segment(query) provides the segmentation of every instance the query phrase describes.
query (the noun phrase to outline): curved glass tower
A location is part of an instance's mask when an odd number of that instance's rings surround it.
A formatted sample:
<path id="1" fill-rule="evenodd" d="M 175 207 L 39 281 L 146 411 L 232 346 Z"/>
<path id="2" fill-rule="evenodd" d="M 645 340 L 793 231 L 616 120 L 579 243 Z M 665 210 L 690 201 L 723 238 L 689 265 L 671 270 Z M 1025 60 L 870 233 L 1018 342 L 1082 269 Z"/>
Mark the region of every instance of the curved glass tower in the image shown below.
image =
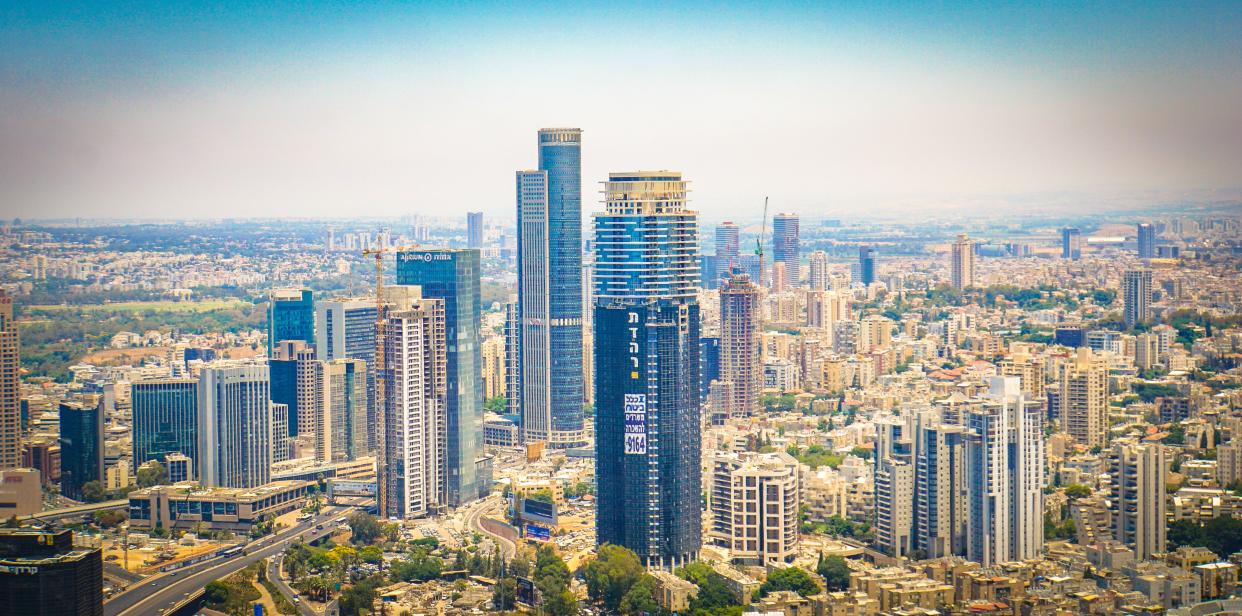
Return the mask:
<path id="1" fill-rule="evenodd" d="M 520 322 L 520 403 L 525 441 L 543 441 L 558 449 L 586 444 L 583 408 L 585 397 L 583 370 L 581 194 L 581 129 L 553 128 L 538 131 L 538 169 L 517 173 L 518 289 Z"/>

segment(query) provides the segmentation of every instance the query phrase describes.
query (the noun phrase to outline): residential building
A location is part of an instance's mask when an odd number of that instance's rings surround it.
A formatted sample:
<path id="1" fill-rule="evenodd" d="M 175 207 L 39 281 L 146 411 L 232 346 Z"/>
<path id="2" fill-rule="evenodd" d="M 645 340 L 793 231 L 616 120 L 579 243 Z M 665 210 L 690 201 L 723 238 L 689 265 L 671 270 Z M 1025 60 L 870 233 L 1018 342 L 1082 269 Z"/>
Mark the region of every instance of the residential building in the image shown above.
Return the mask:
<path id="1" fill-rule="evenodd" d="M 762 332 L 760 300 L 761 296 L 759 287 L 751 282 L 747 274 L 736 272 L 729 275 L 720 289 L 720 378 L 732 383 L 732 398 L 728 403 L 729 417 L 749 416 L 759 409 L 760 394 L 763 387 L 763 369 L 760 336 Z"/>
<path id="2" fill-rule="evenodd" d="M 808 272 L 808 280 L 811 291 L 824 291 L 829 289 L 831 285 L 828 268 L 828 260 L 826 251 L 818 250 L 811 253 L 808 258 L 809 271 Z"/>
<path id="3" fill-rule="evenodd" d="M 708 498 L 712 526 L 708 535 L 712 542 L 727 549 L 734 562 L 756 565 L 792 562 L 797 553 L 800 498 L 800 475 L 798 461 L 785 452 L 767 454 L 722 452 L 712 459 L 713 476 Z"/>
<path id="4" fill-rule="evenodd" d="M 1112 448 L 1113 508 L 1113 533 L 1116 540 L 1125 544 L 1135 551 L 1135 559 L 1144 560 L 1167 551 L 1166 482 L 1167 461 L 1164 446 L 1158 443 L 1139 444 L 1128 442 L 1118 442 Z"/>
<path id="5" fill-rule="evenodd" d="M 959 234 L 951 246 L 950 253 L 950 276 L 952 289 L 960 291 L 975 285 L 975 242 L 964 234 Z"/>
<path id="6" fill-rule="evenodd" d="M 1090 447 L 1104 446 L 1108 437 L 1108 364 L 1106 358 L 1087 347 L 1079 347 L 1072 358 L 1061 365 L 1059 373 L 1059 412 L 1065 430 L 1077 443 Z"/>
<path id="7" fill-rule="evenodd" d="M 1123 315 L 1126 328 L 1133 328 L 1138 324 L 1151 322 L 1152 316 L 1151 308 L 1152 294 L 1152 270 L 1145 269 L 1127 270 L 1124 275 L 1123 286 Z"/>
<path id="8" fill-rule="evenodd" d="M 0 470 L 19 467 L 21 460 L 21 414 L 20 373 L 21 369 L 18 326 L 14 319 L 13 298 L 4 290 L 0 288 Z"/>

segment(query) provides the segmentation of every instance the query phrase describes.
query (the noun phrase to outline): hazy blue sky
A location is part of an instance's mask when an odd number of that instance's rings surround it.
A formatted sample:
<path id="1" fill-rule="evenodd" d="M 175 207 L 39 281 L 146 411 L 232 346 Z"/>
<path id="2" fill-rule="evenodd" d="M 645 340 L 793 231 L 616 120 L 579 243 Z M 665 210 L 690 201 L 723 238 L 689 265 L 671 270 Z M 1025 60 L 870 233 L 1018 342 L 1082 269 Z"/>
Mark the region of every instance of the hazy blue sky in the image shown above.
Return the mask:
<path id="1" fill-rule="evenodd" d="M 610 170 L 679 169 L 692 181 L 694 205 L 711 219 L 755 208 L 770 194 L 774 210 L 843 215 L 910 210 L 948 214 L 968 208 L 1075 208 L 1162 200 L 1236 198 L 1242 185 L 1242 2 L 941 4 L 831 3 L 552 4 L 314 3 L 90 3 L 0 2 L 0 213 L 24 216 L 318 216 L 454 214 L 476 209 L 511 218 L 515 170 L 536 165 L 535 130 L 546 125 L 584 128 L 584 211 L 597 209 L 597 184 Z"/>

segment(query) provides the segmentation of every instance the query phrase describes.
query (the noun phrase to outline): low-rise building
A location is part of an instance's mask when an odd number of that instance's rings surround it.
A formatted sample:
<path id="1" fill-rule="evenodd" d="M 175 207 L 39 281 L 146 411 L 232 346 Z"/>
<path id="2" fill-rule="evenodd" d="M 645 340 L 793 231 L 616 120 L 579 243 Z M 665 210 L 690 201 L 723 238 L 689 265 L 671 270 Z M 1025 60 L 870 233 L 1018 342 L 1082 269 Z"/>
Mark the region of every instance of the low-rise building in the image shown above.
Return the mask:
<path id="1" fill-rule="evenodd" d="M 253 488 L 201 488 L 191 483 L 152 487 L 129 493 L 129 516 L 131 529 L 191 529 L 201 522 L 210 530 L 227 530 L 237 532 L 248 532 L 257 523 L 268 520 L 303 506 L 311 482 L 303 481 L 277 481 Z"/>
<path id="2" fill-rule="evenodd" d="M 698 589 L 696 585 L 669 572 L 657 570 L 650 573 L 656 580 L 655 600 L 660 607 L 669 612 L 678 613 L 688 611 L 690 600 L 697 596 Z"/>

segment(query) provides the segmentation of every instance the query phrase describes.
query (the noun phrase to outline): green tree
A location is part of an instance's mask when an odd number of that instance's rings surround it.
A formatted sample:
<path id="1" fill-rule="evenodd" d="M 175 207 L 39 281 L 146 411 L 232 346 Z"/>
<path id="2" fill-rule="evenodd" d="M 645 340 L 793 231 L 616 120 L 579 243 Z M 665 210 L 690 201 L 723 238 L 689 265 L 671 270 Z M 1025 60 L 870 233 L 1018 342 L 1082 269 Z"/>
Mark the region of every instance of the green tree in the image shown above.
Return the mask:
<path id="1" fill-rule="evenodd" d="M 644 573 L 639 578 L 625 594 L 620 603 L 619 608 L 622 614 L 629 616 L 636 616 L 644 614 L 660 614 L 660 608 L 655 599 L 655 594 L 657 583 L 653 576 Z"/>
<path id="2" fill-rule="evenodd" d="M 516 581 L 512 578 L 503 578 L 496 583 L 493 588 L 493 609 L 500 611 L 506 611 L 514 609 L 516 601 Z"/>
<path id="3" fill-rule="evenodd" d="M 1093 492 L 1089 486 L 1082 484 L 1072 484 L 1065 487 L 1064 491 L 1067 497 L 1073 500 L 1090 496 Z"/>
<path id="4" fill-rule="evenodd" d="M 82 487 L 82 493 L 84 501 L 88 503 L 96 503 L 104 501 L 107 495 L 102 483 L 94 480 L 85 483 Z"/>
<path id="5" fill-rule="evenodd" d="M 501 414 L 505 412 L 507 405 L 507 398 L 503 396 L 495 396 L 486 400 L 484 404 L 484 410 L 490 412 Z"/>
<path id="6" fill-rule="evenodd" d="M 364 512 L 359 511 L 350 515 L 347 521 L 352 533 L 352 541 L 358 544 L 367 545 L 373 543 L 382 534 L 382 529 L 376 518 Z"/>
<path id="7" fill-rule="evenodd" d="M 820 589 L 806 571 L 796 566 L 774 569 L 759 590 L 760 596 L 765 596 L 772 592 L 786 590 L 794 591 L 803 596 L 808 597 L 818 593 Z"/>
<path id="8" fill-rule="evenodd" d="M 828 590 L 833 591 L 838 591 L 847 589 L 849 585 L 850 570 L 844 558 L 839 556 L 829 556 L 825 558 L 821 555 L 817 568 L 817 573 L 825 579 Z"/>
<path id="9" fill-rule="evenodd" d="M 639 559 L 635 553 L 621 546 L 606 544 L 600 547 L 597 558 L 588 563 L 583 572 L 583 577 L 586 581 L 589 597 L 593 600 L 602 602 L 608 610 L 620 609 L 621 601 L 644 573 L 644 569 Z"/>
<path id="10" fill-rule="evenodd" d="M 139 488 L 146 488 L 158 485 L 164 485 L 168 483 L 168 475 L 167 470 L 159 461 L 152 461 L 138 470 L 136 476 L 136 481 Z"/>

